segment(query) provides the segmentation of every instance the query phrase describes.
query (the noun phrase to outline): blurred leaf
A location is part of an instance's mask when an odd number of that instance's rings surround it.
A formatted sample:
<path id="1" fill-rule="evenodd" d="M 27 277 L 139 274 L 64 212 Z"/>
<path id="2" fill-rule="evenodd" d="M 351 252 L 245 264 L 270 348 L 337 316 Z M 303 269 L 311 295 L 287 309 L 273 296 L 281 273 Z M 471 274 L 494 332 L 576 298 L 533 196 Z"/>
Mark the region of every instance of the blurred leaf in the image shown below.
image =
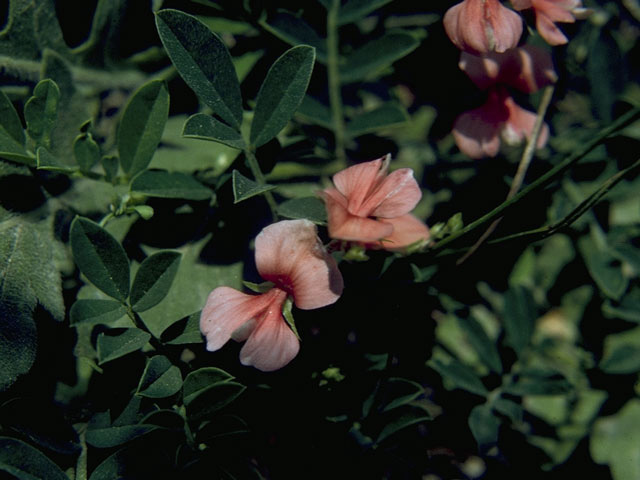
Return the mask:
<path id="1" fill-rule="evenodd" d="M 202 343 L 203 341 L 199 326 L 200 318 L 200 312 L 196 312 L 186 318 L 183 325 L 177 323 L 164 330 L 161 337 L 163 342 L 172 345 L 178 345 L 196 343 Z M 176 334 L 173 328 L 175 326 L 181 326 L 181 329 Z"/>
<path id="2" fill-rule="evenodd" d="M 631 399 L 617 414 L 599 418 L 594 424 L 593 432 L 590 438 L 590 450 L 594 461 L 601 464 L 609 464 L 613 480 L 634 480 L 640 478 L 640 462 L 637 461 L 640 456 L 640 399 Z"/>
<path id="3" fill-rule="evenodd" d="M 387 421 L 378 436 L 375 443 L 378 444 L 401 430 L 425 421 L 431 420 L 430 416 L 425 414 L 425 411 L 417 407 L 404 406 L 404 407 L 393 411 L 392 418 Z"/>
<path id="4" fill-rule="evenodd" d="M 46 79 L 40 81 L 34 88 L 33 95 L 26 103 L 24 109 L 24 114 L 27 127 L 27 133 L 38 145 L 42 144 L 48 146 L 50 142 L 50 136 L 55 124 L 58 114 L 58 106 L 61 94 L 58 86 L 52 79 Z"/>
<path id="5" fill-rule="evenodd" d="M 406 405 L 420 397 L 424 392 L 423 386 L 416 382 L 405 378 L 393 377 L 388 379 L 386 387 L 390 389 L 392 398 L 384 407 L 382 411 L 387 411 Z"/>
<path id="6" fill-rule="evenodd" d="M 151 337 L 149 333 L 136 328 L 128 328 L 123 331 L 119 330 L 112 330 L 108 333 L 104 332 L 99 335 L 97 339 L 97 348 L 99 364 L 103 364 L 138 350 L 145 346 Z M 119 331 L 120 333 L 112 334 Z"/>
<path id="7" fill-rule="evenodd" d="M 640 323 L 640 287 L 634 287 L 626 295 L 622 297 L 621 301 L 615 303 L 610 300 L 607 300 L 602 307 L 604 315 L 609 318 L 618 318 L 632 322 Z"/>
<path id="8" fill-rule="evenodd" d="M 242 99 L 239 84 L 231 57 L 224 43 L 201 22 L 192 16 L 176 10 L 166 9 L 156 13 L 156 25 L 163 44 L 172 62 L 184 80 L 202 101 L 211 108 L 216 115 L 238 131 L 242 122 Z"/>
<path id="9" fill-rule="evenodd" d="M 640 371 L 640 326 L 633 329 L 619 333 L 607 335 L 604 340 L 603 357 L 599 366 L 604 372 L 614 374 L 631 374 Z"/>
<path id="10" fill-rule="evenodd" d="M 68 480 L 68 478 L 61 469 L 41 452 L 24 442 L 17 439 L 6 437 L 0 437 L 0 470 L 5 472 L 20 480 L 46 479 L 49 480 Z"/>
<path id="11" fill-rule="evenodd" d="M 241 150 L 247 147 L 242 136 L 238 131 L 217 120 L 213 117 L 209 115 L 198 113 L 188 118 L 184 126 L 183 135 L 188 138 L 195 138 L 213 141 Z"/>
<path id="12" fill-rule="evenodd" d="M 169 198 L 177 198 L 189 200 L 206 200 L 211 198 L 212 191 L 190 176 L 179 172 L 170 172 L 162 171 L 148 170 L 141 173 L 134 178 L 131 184 L 131 191 L 152 197 Z"/>
<path id="13" fill-rule="evenodd" d="M 386 67 L 390 65 L 397 60 L 403 57 L 418 47 L 419 43 L 411 34 L 402 32 L 397 32 L 393 33 L 387 33 L 381 37 L 370 41 L 344 59 L 342 64 L 340 77 L 343 83 L 350 83 L 360 81 Z"/>
<path id="14" fill-rule="evenodd" d="M 119 167 L 119 160 L 117 156 L 105 156 L 100 159 L 101 165 L 104 171 L 107 182 L 113 182 L 117 176 Z"/>
<path id="15" fill-rule="evenodd" d="M 92 283 L 106 294 L 120 301 L 125 301 L 129 294 L 129 261 L 123 248 L 109 233 L 97 224 L 86 218 L 77 216 L 72 222 L 70 232 L 70 243 L 74 259 L 79 269 L 87 278 Z"/>
<path id="16" fill-rule="evenodd" d="M 26 153 L 24 149 L 25 141 L 25 136 L 21 121 L 13 105 L 7 96 L 0 89 L 0 152 Z"/>
<path id="17" fill-rule="evenodd" d="M 578 247 L 585 261 L 587 267 L 593 279 L 604 294 L 615 300 L 619 300 L 626 289 L 628 281 L 623 275 L 620 267 L 614 263 L 616 259 L 606 248 L 600 248 L 592 238 L 588 236 L 582 236 L 578 241 Z"/>
<path id="18" fill-rule="evenodd" d="M 216 384 L 228 382 L 236 378 L 225 371 L 216 367 L 203 367 L 188 374 L 184 380 L 183 389 L 183 400 L 186 405 L 211 386 Z"/>
<path id="19" fill-rule="evenodd" d="M 166 459 L 164 455 L 154 455 L 147 445 L 132 445 L 120 449 L 108 457 L 94 469 L 88 480 L 112 480 L 116 479 L 121 480 L 127 479 L 136 480 L 140 480 L 148 478 L 161 478 L 167 475 L 173 468 L 172 464 Z M 151 453 L 154 461 L 146 462 L 141 461 L 141 459 L 148 458 Z M 152 428 L 151 424 L 144 427 Z M 77 480 L 83 480 L 77 477 L 76 477 Z"/>
<path id="20" fill-rule="evenodd" d="M 66 173 L 71 173 L 77 171 L 77 167 L 71 167 L 61 164 L 57 158 L 49 152 L 46 148 L 42 147 L 38 147 L 36 151 L 36 165 L 38 169 L 43 170 Z"/>
<path id="21" fill-rule="evenodd" d="M 500 420 L 493 414 L 491 407 L 487 404 L 482 404 L 473 408 L 469 416 L 468 423 L 471 431 L 480 449 L 485 450 L 489 447 L 497 443 L 500 424 Z"/>
<path id="22" fill-rule="evenodd" d="M 633 269 L 636 274 L 636 278 L 640 273 L 640 249 L 635 247 L 630 243 L 626 244 L 612 245 L 611 251 L 611 255 L 615 257 L 619 260 L 628 263 Z"/>
<path id="23" fill-rule="evenodd" d="M 316 31 L 306 22 L 297 16 L 285 11 L 279 11 L 267 22 L 261 24 L 269 31 L 292 46 L 307 45 L 314 47 L 316 49 L 317 59 L 322 63 L 326 63 L 327 59 L 326 39 L 320 37 Z"/>
<path id="24" fill-rule="evenodd" d="M 147 168 L 160 141 L 169 114 L 169 93 L 163 80 L 152 80 L 138 89 L 128 101 L 118 127 L 118 152 L 122 169 L 130 178 Z"/>
<path id="25" fill-rule="evenodd" d="M 253 147 L 258 147 L 266 143 L 277 135 L 287 124 L 299 106 L 304 96 L 312 73 L 315 57 L 315 51 L 312 47 L 301 45 L 290 49 L 277 59 L 271 67 L 258 93 L 253 121 L 251 125 L 250 142 Z"/>
<path id="26" fill-rule="evenodd" d="M 76 161 L 80 167 L 81 171 L 86 172 L 90 171 L 93 166 L 100 160 L 100 148 L 99 146 L 89 133 L 84 133 L 75 138 L 73 145 L 74 154 Z"/>
<path id="27" fill-rule="evenodd" d="M 278 206 L 278 214 L 284 217 L 294 219 L 307 219 L 319 225 L 326 225 L 327 219 L 326 209 L 323 201 L 316 197 L 304 197 L 287 200 Z"/>
<path id="28" fill-rule="evenodd" d="M 515 395 L 551 395 L 565 393 L 571 390 L 571 386 L 567 380 L 563 379 L 548 378 L 537 376 L 522 376 L 517 380 L 515 384 L 506 385 L 503 392 Z"/>
<path id="29" fill-rule="evenodd" d="M 442 376 L 444 380 L 451 382 L 454 388 L 460 388 L 467 391 L 484 397 L 488 392 L 486 388 L 478 376 L 469 367 L 454 359 L 450 359 L 447 364 L 438 359 L 428 361 L 428 365 L 435 370 Z"/>
<path id="30" fill-rule="evenodd" d="M 41 50 L 47 49 L 51 49 L 68 58 L 71 52 L 65 41 L 56 13 L 54 1 L 50 0 L 43 0 L 38 2 L 34 14 L 34 33 L 38 44 Z"/>
<path id="31" fill-rule="evenodd" d="M 74 302 L 69 312 L 70 322 L 70 326 L 75 326 L 81 323 L 86 324 L 103 324 L 108 325 L 126 315 L 126 308 L 121 302 L 112 300 L 92 299 L 79 299 Z"/>
<path id="32" fill-rule="evenodd" d="M 511 400 L 504 398 L 498 398 L 491 404 L 496 411 L 505 415 L 515 423 L 521 422 L 523 418 L 523 409 L 521 405 Z"/>
<path id="33" fill-rule="evenodd" d="M 338 17 L 338 24 L 343 25 L 354 22 L 363 18 L 370 13 L 392 1 L 393 0 L 349 0 L 340 7 Z"/>
<path id="34" fill-rule="evenodd" d="M 458 319 L 468 341 L 477 353 L 480 359 L 491 371 L 502 374 L 502 366 L 501 359 L 495 344 L 489 337 L 479 322 L 472 318 Z"/>
<path id="35" fill-rule="evenodd" d="M 236 170 L 234 169 L 232 173 L 232 178 L 234 199 L 234 203 L 238 203 L 249 198 L 274 189 L 277 186 L 259 183 L 245 177 Z"/>
<path id="36" fill-rule="evenodd" d="M 372 110 L 361 114 L 352 118 L 348 123 L 346 127 L 347 133 L 353 137 L 377 131 L 381 129 L 400 125 L 405 123 L 410 119 L 405 111 L 400 105 L 390 102 L 379 106 Z"/>
<path id="37" fill-rule="evenodd" d="M 167 357 L 161 355 L 157 355 L 149 359 L 139 383 L 136 394 L 142 396 L 152 398 L 163 398 L 171 396 L 178 392 L 182 387 L 182 376 L 179 368 L 171 363 Z"/>
<path id="38" fill-rule="evenodd" d="M 528 344 L 534 329 L 535 321 L 537 317 L 536 308 L 530 291 L 524 287 L 517 285 L 510 288 L 505 294 L 503 320 L 506 333 L 506 343 L 513 347 L 519 356 Z"/>
<path id="39" fill-rule="evenodd" d="M 591 100 L 599 117 L 605 123 L 611 122 L 613 118 L 613 106 L 619 94 L 623 90 L 626 76 L 626 66 L 616 42 L 608 28 L 604 27 L 595 32 L 588 48 L 589 52 L 586 64 L 586 70 L 590 85 Z"/>
<path id="40" fill-rule="evenodd" d="M 296 113 L 306 119 L 316 124 L 328 129 L 333 129 L 333 122 L 331 112 L 328 106 L 324 105 L 319 101 L 308 95 L 305 95 Z"/>
<path id="41" fill-rule="evenodd" d="M 142 263 L 137 271 L 131 290 L 131 297 L 130 302 L 133 310 L 137 312 L 141 312 L 149 309 L 156 305 L 166 296 L 170 289 L 176 275 L 181 259 L 181 253 L 170 251 L 160 251 L 146 258 Z"/>

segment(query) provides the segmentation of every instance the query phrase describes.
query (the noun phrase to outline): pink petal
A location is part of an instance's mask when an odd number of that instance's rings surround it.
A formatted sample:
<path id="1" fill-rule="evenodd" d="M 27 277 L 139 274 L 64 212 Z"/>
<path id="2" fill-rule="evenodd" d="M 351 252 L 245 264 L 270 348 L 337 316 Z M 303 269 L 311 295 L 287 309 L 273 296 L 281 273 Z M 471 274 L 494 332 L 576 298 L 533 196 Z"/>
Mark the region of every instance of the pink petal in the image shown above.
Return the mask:
<path id="1" fill-rule="evenodd" d="M 459 68 L 464 71 L 477 87 L 484 90 L 496 83 L 500 72 L 500 59 L 508 53 L 501 54 L 489 53 L 481 55 L 474 55 L 466 52 L 462 52 L 460 57 Z"/>
<path id="2" fill-rule="evenodd" d="M 373 219 L 351 215 L 341 202 L 338 196 L 341 194 L 334 189 L 327 189 L 323 193 L 328 216 L 328 226 L 329 236 L 333 238 L 352 241 L 373 242 L 390 235 L 392 231 L 392 226 Z"/>
<path id="3" fill-rule="evenodd" d="M 571 10 L 578 6 L 574 1 L 550 0 L 533 0 L 533 4 L 536 14 L 543 14 L 554 22 L 571 23 L 576 22 Z"/>
<path id="4" fill-rule="evenodd" d="M 318 308 L 335 302 L 342 293 L 343 283 L 340 273 L 334 260 L 325 250 L 317 235 L 317 228 L 312 222 L 302 219 L 281 221 L 266 227 L 256 238 L 255 243 L 256 255 L 256 265 L 259 273 L 266 280 L 272 281 L 276 286 L 291 294 L 297 307 L 304 309 Z"/>
<path id="5" fill-rule="evenodd" d="M 261 319 L 240 351 L 240 362 L 246 366 L 253 366 L 262 371 L 272 371 L 284 367 L 297 355 L 300 347 L 298 339 L 282 317 L 282 302 L 274 301 Z"/>
<path id="6" fill-rule="evenodd" d="M 240 328 L 252 319 L 256 318 L 269 304 L 272 300 L 273 295 L 270 291 L 261 295 L 248 295 L 229 287 L 218 287 L 211 292 L 202 311 L 200 319 L 200 329 L 207 341 L 207 350 L 215 351 L 222 347 L 231 337 L 233 332 Z"/>
<path id="7" fill-rule="evenodd" d="M 354 215 L 360 215 L 361 206 L 372 190 L 376 187 L 376 183 L 385 172 L 389 161 L 383 162 L 387 158 L 385 156 L 375 160 L 358 164 L 345 169 L 335 174 L 333 178 L 333 181 L 338 191 L 344 195 L 348 200 L 348 210 Z"/>
<path id="8" fill-rule="evenodd" d="M 366 200 L 361 209 L 366 216 L 371 216 L 390 218 L 402 215 L 412 210 L 421 198 L 422 193 L 413 175 L 412 169 L 408 168 L 403 168 L 393 172 L 386 177 L 382 181 L 376 189 Z"/>
<path id="9" fill-rule="evenodd" d="M 524 109 L 515 103 L 512 98 L 508 98 L 505 103 L 509 111 L 509 118 L 505 125 L 503 132 L 503 138 L 510 144 L 519 144 L 525 138 L 530 139 L 536 119 L 536 114 Z M 549 133 L 548 126 L 543 124 L 537 143 L 537 148 L 542 148 L 546 143 Z"/>
<path id="10" fill-rule="evenodd" d="M 526 45 L 522 47 L 512 50 L 509 61 L 502 70 L 500 77 L 501 81 L 526 93 L 532 93 L 545 86 L 550 85 L 556 82 L 558 77 L 554 69 L 551 56 L 548 51 L 532 45 Z"/>
<path id="11" fill-rule="evenodd" d="M 514 9 L 518 10 L 518 11 L 530 8 L 532 8 L 532 0 L 511 0 L 511 3 Z"/>
<path id="12" fill-rule="evenodd" d="M 426 224 L 410 213 L 402 216 L 394 218 L 384 219 L 383 222 L 392 224 L 394 229 L 392 234 L 381 242 L 383 248 L 393 251 L 401 249 L 417 242 L 427 240 L 430 236 L 430 231 Z"/>
<path id="13" fill-rule="evenodd" d="M 565 44 L 569 41 L 567 38 L 562 32 L 548 16 L 542 13 L 536 12 L 536 27 L 541 36 L 545 39 L 546 42 L 553 46 Z"/>

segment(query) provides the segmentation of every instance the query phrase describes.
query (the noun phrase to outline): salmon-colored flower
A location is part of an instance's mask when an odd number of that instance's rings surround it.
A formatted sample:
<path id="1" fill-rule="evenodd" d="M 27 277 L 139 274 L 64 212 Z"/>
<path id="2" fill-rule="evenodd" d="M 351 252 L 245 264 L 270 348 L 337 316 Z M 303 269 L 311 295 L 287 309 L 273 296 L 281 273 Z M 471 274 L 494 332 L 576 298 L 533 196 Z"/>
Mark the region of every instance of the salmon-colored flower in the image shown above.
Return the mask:
<path id="1" fill-rule="evenodd" d="M 521 10 L 533 8 L 536 16 L 536 27 L 541 36 L 551 45 L 559 45 L 567 43 L 568 39 L 556 25 L 556 22 L 567 23 L 571 23 L 575 22 L 576 17 L 581 17 L 588 12 L 582 6 L 582 0 L 512 0 L 513 7 L 517 10 Z"/>
<path id="2" fill-rule="evenodd" d="M 315 309 L 334 303 L 342 293 L 343 287 L 342 277 L 333 258 L 326 252 L 317 236 L 316 226 L 308 220 L 289 220 L 275 223 L 262 230 L 255 240 L 255 257 L 257 269 L 261 276 L 275 285 L 270 290 L 260 295 L 245 294 L 229 287 L 218 287 L 210 293 L 200 318 L 200 328 L 207 341 L 207 351 L 217 351 L 231 338 L 237 341 L 247 341 L 239 353 L 242 365 L 253 366 L 263 371 L 272 371 L 283 367 L 295 357 L 299 350 L 298 338 L 285 321 L 282 313 L 285 300 L 291 296 L 295 305 L 301 309 Z"/>
<path id="3" fill-rule="evenodd" d="M 453 43 L 460 49 L 467 52 L 476 54 L 492 52 L 503 52 L 516 46 L 522 34 L 522 18 L 515 12 L 505 7 L 497 0 L 465 0 L 448 9 L 443 19 L 443 23 L 447 34 Z"/>
<path id="4" fill-rule="evenodd" d="M 378 159 L 352 166 L 334 175 L 333 181 L 336 188 L 328 188 L 322 192 L 327 207 L 329 235 L 333 238 L 370 244 L 375 244 L 382 239 L 392 240 L 398 218 L 408 214 L 415 206 L 420 199 L 422 194 L 410 168 L 402 168 L 387 174 L 390 159 L 390 155 Z M 385 248 L 397 248 L 404 245 L 393 244 L 384 241 Z M 396 241 L 405 240 L 406 236 L 396 232 Z"/>
<path id="5" fill-rule="evenodd" d="M 545 86 L 555 83 L 558 78 L 553 66 L 551 55 L 547 50 L 528 44 L 524 46 L 508 50 L 502 54 L 496 53 L 489 53 L 478 56 L 463 52 L 460 58 L 459 66 L 479 88 L 486 89 L 497 84 L 505 84 L 526 93 L 532 93 Z"/>
<path id="6" fill-rule="evenodd" d="M 481 107 L 465 112 L 458 116 L 454 123 L 453 134 L 458 148 L 465 154 L 473 158 L 490 157 L 497 156 L 502 138 L 507 144 L 516 145 L 531 137 L 536 118 L 535 114 L 517 105 L 513 99 L 504 88 L 499 87 L 489 90 L 488 100 Z M 546 143 L 549 133 L 548 126 L 544 123 L 537 142 L 537 148 L 542 148 Z"/>
<path id="7" fill-rule="evenodd" d="M 392 233 L 388 236 L 374 244 L 366 245 L 370 248 L 382 248 L 393 251 L 396 250 L 401 250 L 413 244 L 420 242 L 424 242 L 430 238 L 430 232 L 428 226 L 422 221 L 410 213 L 395 218 L 381 219 L 382 222 L 391 224 L 394 227 Z"/>

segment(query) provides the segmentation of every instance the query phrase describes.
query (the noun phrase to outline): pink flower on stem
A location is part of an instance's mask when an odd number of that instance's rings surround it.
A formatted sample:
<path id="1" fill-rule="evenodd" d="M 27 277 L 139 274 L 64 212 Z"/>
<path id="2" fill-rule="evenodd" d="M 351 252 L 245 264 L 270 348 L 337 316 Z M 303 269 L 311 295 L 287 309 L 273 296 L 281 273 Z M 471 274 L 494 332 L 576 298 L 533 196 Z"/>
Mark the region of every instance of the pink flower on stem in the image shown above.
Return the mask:
<path id="1" fill-rule="evenodd" d="M 403 168 L 387 174 L 391 156 L 388 155 L 375 160 L 358 164 L 341 171 L 334 175 L 333 180 L 335 187 L 323 190 L 323 196 L 327 208 L 329 235 L 333 238 L 364 243 L 365 245 L 392 249 L 401 248 L 429 236 L 428 228 L 416 218 L 409 214 L 420 199 L 422 194 L 410 168 Z"/>
<path id="2" fill-rule="evenodd" d="M 555 83 L 557 79 L 550 53 L 546 50 L 532 45 L 524 45 L 524 46 L 508 50 L 502 54 L 494 53 L 489 53 L 478 56 L 463 52 L 460 58 L 459 66 L 480 89 L 486 89 L 497 84 L 505 84 L 526 93 L 533 93 L 545 86 Z"/>
<path id="3" fill-rule="evenodd" d="M 283 306 L 289 295 L 297 307 L 305 310 L 318 308 L 334 303 L 342 293 L 343 287 L 342 277 L 333 258 L 326 252 L 317 236 L 316 226 L 308 220 L 289 220 L 275 223 L 263 229 L 255 241 L 255 257 L 257 270 L 264 279 L 275 284 L 270 290 L 260 295 L 245 294 L 229 287 L 218 287 L 210 293 L 200 318 L 200 329 L 206 338 L 208 351 L 217 351 L 231 338 L 237 341 L 246 341 L 240 352 L 240 360 L 243 365 L 255 367 L 263 371 L 272 371 L 283 367 L 295 357 L 299 350 L 299 340 L 283 318 Z"/>
<path id="4" fill-rule="evenodd" d="M 513 7 L 517 10 L 521 10 L 533 8 L 536 16 L 536 27 L 541 36 L 551 45 L 557 45 L 566 44 L 568 40 L 561 30 L 556 26 L 556 22 L 567 23 L 571 23 L 575 22 L 576 17 L 581 17 L 588 11 L 582 7 L 582 0 L 512 0 Z"/>
<path id="5" fill-rule="evenodd" d="M 475 54 L 492 52 L 503 52 L 516 46 L 522 34 L 522 19 L 517 13 L 505 7 L 497 0 L 465 0 L 448 9 L 443 19 L 443 23 L 447 34 L 453 43 L 461 50 Z"/>
<path id="6" fill-rule="evenodd" d="M 484 105 L 475 109 L 465 112 L 458 116 L 454 123 L 453 136 L 460 151 L 472 158 L 490 157 L 497 156 L 502 138 L 507 144 L 516 145 L 531 137 L 536 118 L 535 114 L 517 105 L 513 99 L 504 88 L 499 87 L 489 90 L 488 98 Z M 546 143 L 549 133 L 548 126 L 544 123 L 537 142 L 537 148 L 542 148 Z"/>

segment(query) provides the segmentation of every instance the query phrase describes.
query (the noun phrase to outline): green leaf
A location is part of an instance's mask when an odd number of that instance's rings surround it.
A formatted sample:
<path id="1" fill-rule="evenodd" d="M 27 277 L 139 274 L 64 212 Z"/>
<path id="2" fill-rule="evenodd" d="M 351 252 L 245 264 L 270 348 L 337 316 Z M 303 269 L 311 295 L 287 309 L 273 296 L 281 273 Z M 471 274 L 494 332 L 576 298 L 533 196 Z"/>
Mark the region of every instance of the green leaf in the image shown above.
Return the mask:
<path id="1" fill-rule="evenodd" d="M 117 175 L 119 166 L 119 160 L 117 156 L 106 156 L 101 158 L 100 162 L 103 169 L 105 173 L 106 180 L 109 182 L 113 182 Z"/>
<path id="2" fill-rule="evenodd" d="M 486 388 L 478 376 L 467 366 L 454 359 L 450 359 L 446 365 L 442 360 L 435 359 L 428 362 L 428 365 L 435 370 L 442 376 L 444 380 L 450 381 L 454 388 L 459 388 L 484 397 L 488 392 Z"/>
<path id="3" fill-rule="evenodd" d="M 388 379 L 386 388 L 390 389 L 392 398 L 384 407 L 382 411 L 384 412 L 404 406 L 415 400 L 424 393 L 424 388 L 419 383 L 405 378 L 396 377 L 392 377 Z"/>
<path id="4" fill-rule="evenodd" d="M 100 334 L 97 339 L 97 349 L 99 364 L 103 364 L 138 350 L 145 346 L 151 337 L 149 333 L 136 328 L 128 328 L 123 331 L 119 330 L 112 330 Z M 121 332 L 114 335 L 117 331 Z"/>
<path id="5" fill-rule="evenodd" d="M 168 293 L 178 270 L 181 258 L 181 253 L 172 251 L 160 251 L 146 258 L 140 266 L 136 274 L 131 290 L 131 297 L 130 301 L 134 311 L 141 312 L 149 309 L 158 304 Z"/>
<path id="6" fill-rule="evenodd" d="M 351 119 L 346 126 L 347 133 L 352 137 L 358 136 L 367 133 L 375 132 L 381 129 L 400 125 L 406 123 L 409 119 L 407 112 L 399 104 L 389 102 L 382 105 L 370 111 L 361 114 Z"/>
<path id="7" fill-rule="evenodd" d="M 189 200 L 206 200 L 210 198 L 212 193 L 211 190 L 206 187 L 189 175 L 178 172 L 154 171 L 149 170 L 143 172 L 134 178 L 131 184 L 131 191 L 152 197 L 169 198 L 177 198 Z"/>
<path id="8" fill-rule="evenodd" d="M 17 377 L 28 372 L 35 361 L 37 345 L 36 346 L 37 335 L 36 326 L 32 316 L 32 311 L 29 305 L 22 300 L 19 296 L 13 297 L 7 295 L 7 285 L 2 285 L 0 308 L 0 365 L 0 392 L 4 391 L 16 381 Z"/>
<path id="9" fill-rule="evenodd" d="M 590 439 L 590 449 L 593 460 L 598 463 L 609 465 L 614 480 L 634 480 L 640 477 L 640 425 L 640 399 L 632 399 L 616 414 L 600 418 L 595 421 Z"/>
<path id="10" fill-rule="evenodd" d="M 182 388 L 182 376 L 179 368 L 171 363 L 165 356 L 160 355 L 156 355 L 149 360 L 146 366 L 139 383 L 136 394 L 142 396 L 152 398 L 163 398 L 171 396 L 177 393 Z"/>
<path id="11" fill-rule="evenodd" d="M 246 387 L 239 383 L 231 381 L 225 381 L 213 384 L 195 394 L 185 397 L 184 402 L 187 409 L 187 414 L 190 422 L 196 422 L 203 419 L 220 410 L 231 403 L 243 393 Z"/>
<path id="12" fill-rule="evenodd" d="M 282 312 L 285 320 L 287 324 L 291 329 L 299 341 L 301 340 L 300 336 L 295 325 L 295 320 L 293 316 L 292 311 L 293 302 L 290 296 L 288 296 L 285 301 Z"/>
<path id="13" fill-rule="evenodd" d="M 0 437 L 0 471 L 3 471 L 20 480 L 33 480 L 37 479 L 58 480 L 69 480 L 62 470 L 53 462 L 38 450 L 26 443 L 17 439 L 6 437 Z"/>
<path id="14" fill-rule="evenodd" d="M 230 54 L 221 39 L 207 28 L 204 24 L 194 17 L 176 10 L 166 9 L 156 13 L 156 24 L 160 38 L 172 62 L 186 83 L 206 105 L 210 107 L 216 115 L 239 132 L 242 121 L 242 100 L 239 84 Z"/>
<path id="15" fill-rule="evenodd" d="M 169 93 L 163 80 L 152 80 L 141 87 L 135 92 L 127 104 L 118 128 L 118 149 L 122 170 L 131 178 L 141 171 L 147 168 L 160 141 L 169 114 Z"/>
<path id="16" fill-rule="evenodd" d="M 567 380 L 563 379 L 548 378 L 536 376 L 524 376 L 519 378 L 515 384 L 504 386 L 504 392 L 514 395 L 551 395 L 565 393 L 571 390 L 571 385 Z"/>
<path id="17" fill-rule="evenodd" d="M 390 0 L 350 0 L 340 7 L 338 18 L 338 24 L 343 25 L 354 22 L 363 18 L 370 13 L 392 1 Z"/>
<path id="18" fill-rule="evenodd" d="M 469 318 L 464 320 L 458 319 L 465 334 L 466 338 L 478 355 L 481 361 L 494 372 L 502 375 L 502 365 L 499 353 L 494 342 L 489 337 L 480 323 L 473 318 Z"/>
<path id="19" fill-rule="evenodd" d="M 378 444 L 403 429 L 431 419 L 430 415 L 425 415 L 425 411 L 419 408 L 407 406 L 401 409 L 393 411 L 391 419 L 387 421 L 378 435 L 375 443 Z"/>
<path id="20" fill-rule="evenodd" d="M 511 400 L 503 398 L 498 398 L 493 401 L 493 408 L 498 412 L 503 414 L 510 418 L 512 422 L 521 422 L 523 418 L 523 409 L 521 405 Z"/>
<path id="21" fill-rule="evenodd" d="M 107 325 L 118 320 L 126 315 L 127 311 L 125 306 L 120 302 L 112 300 L 94 299 L 78 299 L 72 306 L 70 310 L 70 326 L 76 326 L 79 324 L 103 324 Z"/>
<path id="22" fill-rule="evenodd" d="M 77 171 L 77 167 L 72 167 L 66 166 L 61 164 L 56 157 L 49 152 L 46 148 L 42 147 L 38 147 L 36 151 L 36 165 L 38 169 L 51 171 L 65 173 L 71 173 Z"/>
<path id="23" fill-rule="evenodd" d="M 13 105 L 7 96 L 0 89 L 0 152 L 26 153 L 24 149 L 25 141 L 25 134 L 19 117 Z"/>
<path id="24" fill-rule="evenodd" d="M 34 89 L 33 95 L 26 103 L 24 109 L 24 114 L 27 127 L 27 133 L 38 145 L 42 144 L 46 146 L 50 143 L 50 136 L 55 124 L 58 114 L 57 112 L 61 94 L 57 85 L 52 79 L 46 79 L 39 82 Z"/>
<path id="25" fill-rule="evenodd" d="M 586 236 L 582 236 L 578 241 L 578 247 L 585 261 L 588 270 L 596 284 L 603 293 L 614 300 L 619 300 L 626 289 L 628 284 L 628 279 L 624 277 L 621 267 L 615 263 L 617 260 L 607 248 L 599 248 L 593 238 Z"/>
<path id="26" fill-rule="evenodd" d="M 484 450 L 497 443 L 500 420 L 493 414 L 490 405 L 484 404 L 473 408 L 469 416 L 468 423 L 471 431 L 480 449 Z"/>
<path id="27" fill-rule="evenodd" d="M 91 283 L 108 295 L 123 302 L 128 297 L 130 277 L 129 268 L 129 261 L 125 252 L 119 242 L 105 230 L 97 224 L 86 218 L 76 217 L 71 224 L 70 235 L 70 243 L 74 259 L 78 267 Z"/>
<path id="28" fill-rule="evenodd" d="M 297 111 L 297 115 L 327 129 L 333 129 L 333 121 L 331 111 L 328 107 L 312 97 L 305 95 Z"/>
<path id="29" fill-rule="evenodd" d="M 290 49 L 277 59 L 271 67 L 261 87 L 257 97 L 253 120 L 251 125 L 250 142 L 253 147 L 258 147 L 266 143 L 277 135 L 287 124 L 301 103 L 307 88 L 313 68 L 315 57 L 315 51 L 313 47 L 302 45 Z"/>
<path id="30" fill-rule="evenodd" d="M 233 170 L 232 174 L 232 178 L 234 199 L 234 203 L 238 203 L 249 198 L 274 189 L 276 186 L 265 184 L 261 184 L 245 177 L 236 170 Z"/>
<path id="31" fill-rule="evenodd" d="M 163 343 L 174 345 L 190 344 L 203 342 L 203 340 L 199 325 L 200 317 L 200 310 L 187 317 L 181 321 L 175 323 L 161 333 L 161 339 Z"/>
<path id="32" fill-rule="evenodd" d="M 285 11 L 279 11 L 267 22 L 263 22 L 262 26 L 282 40 L 293 46 L 306 45 L 313 46 L 316 50 L 318 62 L 326 63 L 327 57 L 326 39 L 320 37 L 316 31 L 306 22 L 297 16 Z"/>
<path id="33" fill-rule="evenodd" d="M 326 225 L 327 221 L 327 217 L 326 208 L 323 201 L 316 197 L 304 197 L 287 200 L 278 206 L 278 214 L 284 217 L 295 219 L 305 218 L 319 225 Z"/>
<path id="34" fill-rule="evenodd" d="M 86 442 L 94 447 L 103 448 L 108 448 L 121 445 L 159 428 L 157 425 L 125 425 L 121 426 L 111 426 L 103 428 L 88 428 L 86 434 Z"/>
<path id="35" fill-rule="evenodd" d="M 247 147 L 241 134 L 236 130 L 217 120 L 213 117 L 205 114 L 199 113 L 188 118 L 184 126 L 182 135 L 188 138 L 197 138 L 217 142 L 241 150 Z"/>
<path id="36" fill-rule="evenodd" d="M 505 295 L 503 318 L 504 326 L 506 333 L 506 343 L 514 349 L 519 356 L 528 344 L 534 329 L 535 321 L 537 317 L 536 308 L 530 291 L 521 285 L 515 285 L 508 290 Z"/>
<path id="37" fill-rule="evenodd" d="M 640 371 L 640 326 L 636 328 L 619 333 L 607 335 L 604 340 L 603 357 L 599 366 L 604 372 L 614 374 L 631 374 Z"/>
<path id="38" fill-rule="evenodd" d="M 367 43 L 344 59 L 341 70 L 340 76 L 343 83 L 349 83 L 362 80 L 369 76 L 390 65 L 397 60 L 403 57 L 418 47 L 419 43 L 411 34 L 402 32 L 397 32 L 393 33 L 388 33 L 381 37 Z"/>
<path id="39" fill-rule="evenodd" d="M 602 305 L 603 312 L 607 318 L 619 318 L 631 322 L 640 323 L 640 287 L 634 287 L 623 297 L 619 303 L 608 300 Z"/>
<path id="40" fill-rule="evenodd" d="M 189 403 L 208 388 L 213 385 L 228 382 L 235 378 L 224 370 L 214 367 L 203 367 L 188 374 L 184 380 L 183 389 L 183 397 L 185 404 Z"/>
<path id="41" fill-rule="evenodd" d="M 76 161 L 80 167 L 81 171 L 86 172 L 90 171 L 93 166 L 100 160 L 100 148 L 99 146 L 92 137 L 90 133 L 85 133 L 78 136 L 73 143 L 74 154 Z"/>

